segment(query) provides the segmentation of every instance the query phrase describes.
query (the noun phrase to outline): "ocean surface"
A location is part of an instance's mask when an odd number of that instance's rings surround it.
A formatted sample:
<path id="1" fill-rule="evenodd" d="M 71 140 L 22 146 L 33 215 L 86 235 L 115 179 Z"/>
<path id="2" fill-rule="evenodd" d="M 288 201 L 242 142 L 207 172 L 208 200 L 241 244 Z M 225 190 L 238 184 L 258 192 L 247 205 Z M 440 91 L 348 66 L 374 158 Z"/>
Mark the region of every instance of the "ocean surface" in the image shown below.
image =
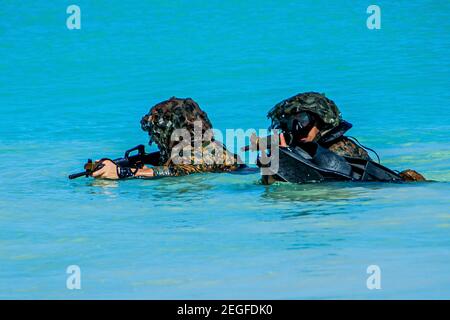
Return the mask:
<path id="1" fill-rule="evenodd" d="M 329 298 L 343 299 L 450 298 L 450 60 L 450 1 L 375 1 L 381 8 L 381 30 L 369 30 L 366 25 L 368 1 L 87 1 L 75 0 L 81 11 L 81 30 L 69 30 L 66 25 L 68 1 L 4 1 L 0 8 L 0 299 L 62 299 L 107 298 L 146 299 L 262 298 L 266 299 Z M 67 175 L 80 170 L 87 158 L 118 157 L 128 148 L 149 142 L 147 134 L 140 129 L 139 119 L 155 104 L 172 96 L 194 98 L 206 112 L 216 128 L 268 128 L 267 112 L 275 103 L 302 91 L 321 91 L 338 104 L 346 120 L 354 124 L 350 134 L 379 152 L 383 164 L 397 170 L 413 168 L 435 182 L 406 184 L 346 183 L 262 186 L 258 174 L 204 174 L 155 180 L 112 181 L 68 180 Z M 81 270 L 81 290 L 68 290 L 66 267 L 76 264 Z M 378 265 L 381 271 L 381 289 L 369 290 L 366 284 L 369 265 Z"/>

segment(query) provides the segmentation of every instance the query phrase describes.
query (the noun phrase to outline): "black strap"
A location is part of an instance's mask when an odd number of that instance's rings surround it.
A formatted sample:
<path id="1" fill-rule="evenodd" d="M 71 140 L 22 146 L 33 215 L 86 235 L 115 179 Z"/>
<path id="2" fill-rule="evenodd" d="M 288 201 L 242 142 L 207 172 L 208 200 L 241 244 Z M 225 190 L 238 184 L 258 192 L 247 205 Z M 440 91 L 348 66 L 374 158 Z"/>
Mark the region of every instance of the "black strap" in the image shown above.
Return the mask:
<path id="1" fill-rule="evenodd" d="M 117 165 L 117 174 L 120 180 L 121 179 L 125 179 L 129 178 L 134 177 L 138 169 L 136 169 L 133 173 L 132 168 L 128 167 L 122 167 Z"/>
<path id="2" fill-rule="evenodd" d="M 322 145 L 326 144 L 330 144 L 332 143 L 343 136 L 346 132 L 352 128 L 352 124 L 344 120 L 342 120 L 338 126 L 332 129 L 327 132 L 322 136 L 318 137 L 318 138 L 317 142 Z"/>
<path id="3" fill-rule="evenodd" d="M 135 168 L 135 171 L 133 172 L 131 167 L 127 167 L 121 166 L 116 162 L 113 160 L 109 158 L 103 158 L 98 161 L 99 165 L 100 164 L 105 161 L 110 161 L 116 165 L 116 171 L 119 178 L 120 179 L 124 179 L 134 177 L 138 170 L 138 168 Z"/>
<path id="4" fill-rule="evenodd" d="M 379 165 L 380 163 L 380 158 L 376 151 L 370 148 L 363 145 L 355 138 L 351 136 L 345 136 L 354 142 L 362 148 L 368 150 L 372 152 L 376 155 Z"/>

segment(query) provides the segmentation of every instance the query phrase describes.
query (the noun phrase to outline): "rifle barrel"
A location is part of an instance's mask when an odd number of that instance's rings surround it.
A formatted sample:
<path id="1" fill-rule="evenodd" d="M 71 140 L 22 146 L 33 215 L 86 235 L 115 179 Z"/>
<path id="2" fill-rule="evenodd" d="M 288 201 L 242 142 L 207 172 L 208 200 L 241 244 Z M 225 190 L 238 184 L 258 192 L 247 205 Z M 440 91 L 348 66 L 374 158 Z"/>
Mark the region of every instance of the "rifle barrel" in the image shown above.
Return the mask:
<path id="1" fill-rule="evenodd" d="M 84 171 L 84 172 L 77 173 L 69 175 L 68 178 L 70 179 L 74 179 L 84 176 L 88 175 L 89 173 L 88 171 Z"/>

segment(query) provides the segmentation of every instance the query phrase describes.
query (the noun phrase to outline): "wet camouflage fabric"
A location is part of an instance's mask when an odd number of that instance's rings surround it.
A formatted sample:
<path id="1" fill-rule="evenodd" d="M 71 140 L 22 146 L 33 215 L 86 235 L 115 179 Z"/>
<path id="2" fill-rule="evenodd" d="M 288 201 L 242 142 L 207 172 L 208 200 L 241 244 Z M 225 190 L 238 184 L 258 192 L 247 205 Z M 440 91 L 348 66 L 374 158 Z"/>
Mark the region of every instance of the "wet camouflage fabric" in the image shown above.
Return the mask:
<path id="1" fill-rule="evenodd" d="M 425 177 L 416 171 L 411 169 L 407 169 L 403 171 L 399 173 L 399 174 L 402 178 L 404 181 L 413 182 L 426 181 Z"/>
<path id="2" fill-rule="evenodd" d="M 141 126 L 143 130 L 148 132 L 150 137 L 150 143 L 155 142 L 159 149 L 161 154 L 158 166 L 153 167 L 155 176 L 177 176 L 200 172 L 219 172 L 232 171 L 239 168 L 238 161 L 238 156 L 228 151 L 221 143 L 214 141 L 213 137 L 209 137 L 204 133 L 213 127 L 207 115 L 199 106 L 195 101 L 189 98 L 183 99 L 172 97 L 170 99 L 157 104 L 150 109 L 149 113 L 144 116 L 141 120 Z M 177 164 L 171 158 L 172 149 L 180 142 L 175 141 L 171 141 L 171 136 L 175 129 L 187 129 L 191 135 L 191 144 L 193 151 L 188 162 L 189 163 Z M 194 122 L 201 121 L 201 136 L 203 140 L 199 142 L 199 148 L 194 148 Z M 208 150 L 215 150 L 215 152 L 208 152 Z"/>
<path id="3" fill-rule="evenodd" d="M 356 143 L 346 137 L 343 137 L 333 142 L 331 145 L 324 146 L 331 151 L 341 156 L 345 156 L 349 157 L 360 158 L 367 160 L 370 160 L 370 157 L 366 150 L 357 145 Z"/>
<path id="4" fill-rule="evenodd" d="M 216 141 L 212 141 L 201 147 L 200 150 L 191 154 L 189 163 L 185 164 L 175 164 L 170 161 L 164 165 L 153 167 L 155 177 L 156 176 L 180 176 L 194 173 L 209 172 L 229 172 L 234 171 L 240 168 L 238 161 L 238 156 L 230 152 L 220 143 Z M 214 153 L 213 153 L 208 150 L 210 148 L 215 149 L 219 155 L 217 158 Z"/>
<path id="5" fill-rule="evenodd" d="M 272 120 L 271 129 L 275 129 L 280 127 L 280 123 L 283 119 L 296 114 L 302 111 L 308 111 L 318 116 L 323 121 L 324 127 L 320 130 L 328 130 L 338 126 L 341 120 L 341 113 L 335 103 L 324 95 L 316 92 L 308 92 L 299 94 L 284 100 L 275 105 L 266 116 Z"/>
<path id="6" fill-rule="evenodd" d="M 213 127 L 205 112 L 201 110 L 198 104 L 190 98 L 182 99 L 173 97 L 165 101 L 159 103 L 152 107 L 148 113 L 141 118 L 141 128 L 149 133 L 150 139 L 149 144 L 156 143 L 161 153 L 160 161 L 161 165 L 169 160 L 172 148 L 177 142 L 171 140 L 171 136 L 175 129 L 185 128 L 191 133 L 191 137 L 194 137 L 194 121 L 201 121 L 202 125 L 202 134 Z"/>

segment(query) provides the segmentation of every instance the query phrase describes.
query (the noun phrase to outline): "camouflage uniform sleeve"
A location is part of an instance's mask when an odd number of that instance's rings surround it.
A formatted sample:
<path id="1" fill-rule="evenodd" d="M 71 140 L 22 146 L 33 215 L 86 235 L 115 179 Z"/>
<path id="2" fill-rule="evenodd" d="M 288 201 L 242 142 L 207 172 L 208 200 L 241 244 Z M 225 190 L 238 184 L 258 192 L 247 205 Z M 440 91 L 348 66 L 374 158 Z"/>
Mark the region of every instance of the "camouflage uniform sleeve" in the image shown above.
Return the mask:
<path id="1" fill-rule="evenodd" d="M 189 164 L 183 165 L 158 166 L 153 167 L 154 176 L 157 177 L 181 176 L 188 175 L 193 173 L 210 172 L 230 172 L 238 169 L 239 167 L 236 165 L 224 165 L 226 164 L 218 165 L 207 165 L 201 164 L 197 165 Z"/>
<path id="2" fill-rule="evenodd" d="M 193 173 L 200 172 L 206 172 L 198 165 L 187 164 L 181 165 L 177 165 L 171 164 L 173 165 L 163 166 L 157 166 L 153 167 L 154 177 L 158 177 L 181 176 L 186 175 Z"/>
<path id="3" fill-rule="evenodd" d="M 155 177 L 162 177 L 177 176 L 181 175 L 179 171 L 178 173 L 177 170 L 174 170 L 173 166 L 156 166 L 152 168 Z"/>

